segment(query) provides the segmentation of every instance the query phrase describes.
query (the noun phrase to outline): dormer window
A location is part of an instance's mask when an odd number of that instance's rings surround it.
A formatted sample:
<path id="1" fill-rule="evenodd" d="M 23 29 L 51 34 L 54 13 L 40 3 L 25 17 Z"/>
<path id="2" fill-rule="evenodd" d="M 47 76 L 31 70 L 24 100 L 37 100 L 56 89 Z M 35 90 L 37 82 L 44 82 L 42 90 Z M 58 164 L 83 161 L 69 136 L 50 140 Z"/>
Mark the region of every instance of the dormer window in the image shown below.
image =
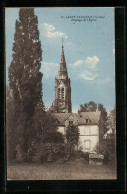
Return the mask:
<path id="1" fill-rule="evenodd" d="M 73 125 L 73 121 L 69 121 L 69 125 Z"/>
<path id="2" fill-rule="evenodd" d="M 90 122 L 89 121 L 88 117 L 87 119 L 86 117 L 86 123 Z"/>
<path id="3" fill-rule="evenodd" d="M 91 119 L 88 117 L 86 117 L 85 120 L 86 120 L 86 124 L 91 123 Z"/>

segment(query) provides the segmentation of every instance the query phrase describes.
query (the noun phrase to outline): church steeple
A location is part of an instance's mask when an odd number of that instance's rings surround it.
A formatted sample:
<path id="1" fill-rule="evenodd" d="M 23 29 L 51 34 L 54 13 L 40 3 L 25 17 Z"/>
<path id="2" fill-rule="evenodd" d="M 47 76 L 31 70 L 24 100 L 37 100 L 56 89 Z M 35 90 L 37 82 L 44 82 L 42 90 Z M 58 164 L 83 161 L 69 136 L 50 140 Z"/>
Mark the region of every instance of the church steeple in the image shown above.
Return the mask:
<path id="1" fill-rule="evenodd" d="M 58 77 L 55 80 L 55 105 L 57 108 L 57 112 L 68 113 L 72 112 L 71 111 L 71 92 L 70 79 L 68 78 L 68 74 L 66 64 L 64 53 L 63 40 L 62 38 L 62 45 L 61 58 L 60 62 L 59 67 Z"/>
<path id="2" fill-rule="evenodd" d="M 58 76 L 59 80 L 61 77 L 63 79 L 68 78 L 68 76 L 66 64 L 64 53 L 63 40 L 62 38 L 62 47 L 61 56 L 61 60 L 59 66 L 59 71 Z"/>

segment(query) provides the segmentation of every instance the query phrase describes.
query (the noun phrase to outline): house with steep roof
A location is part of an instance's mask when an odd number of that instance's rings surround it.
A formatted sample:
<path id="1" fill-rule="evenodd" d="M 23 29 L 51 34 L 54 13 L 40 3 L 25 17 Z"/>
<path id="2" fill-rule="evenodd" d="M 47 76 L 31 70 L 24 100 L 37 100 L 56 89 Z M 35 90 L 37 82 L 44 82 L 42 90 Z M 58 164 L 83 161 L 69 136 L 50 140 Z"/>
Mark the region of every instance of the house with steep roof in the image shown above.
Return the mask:
<path id="1" fill-rule="evenodd" d="M 55 99 L 54 104 L 50 107 L 50 111 L 54 114 L 57 119 L 58 123 L 58 130 L 65 136 L 68 125 L 77 125 L 79 129 L 80 134 L 79 139 L 78 148 L 80 148 L 85 152 L 92 152 L 96 150 L 96 148 L 101 146 L 102 136 L 103 126 L 103 122 L 100 111 L 92 112 L 86 112 L 74 113 L 72 112 L 71 93 L 71 89 L 70 80 L 68 76 L 67 68 L 64 53 L 63 45 L 62 44 L 61 60 L 59 65 L 59 69 L 58 76 L 55 80 Z"/>
<path id="2" fill-rule="evenodd" d="M 92 152 L 96 151 L 97 147 L 99 148 L 101 146 L 103 129 L 103 121 L 101 117 L 101 112 L 99 111 L 95 111 L 97 112 L 89 112 L 71 113 L 54 113 L 54 114 L 58 121 L 58 131 L 62 133 L 64 136 L 66 133 L 66 132 L 68 125 L 74 125 L 78 126 L 79 130 L 79 137 L 78 148 L 81 148 L 82 151 L 87 152 Z"/>

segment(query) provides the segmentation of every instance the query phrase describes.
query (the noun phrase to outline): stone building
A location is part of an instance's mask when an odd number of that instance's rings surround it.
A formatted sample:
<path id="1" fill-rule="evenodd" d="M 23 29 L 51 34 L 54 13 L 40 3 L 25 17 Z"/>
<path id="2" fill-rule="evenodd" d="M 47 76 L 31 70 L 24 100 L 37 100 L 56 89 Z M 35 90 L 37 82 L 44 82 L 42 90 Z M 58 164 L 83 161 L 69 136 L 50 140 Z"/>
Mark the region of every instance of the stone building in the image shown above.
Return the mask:
<path id="1" fill-rule="evenodd" d="M 61 60 L 59 65 L 59 69 L 58 76 L 55 80 L 55 100 L 54 104 L 50 109 L 54 114 L 58 121 L 58 130 L 64 135 L 69 124 L 73 124 L 78 126 L 80 134 L 78 147 L 82 149 L 85 152 L 91 152 L 95 151 L 101 146 L 102 136 L 103 126 L 103 122 L 100 111 L 92 112 L 86 112 L 74 113 L 72 112 L 71 95 L 71 91 L 70 80 L 68 77 L 68 75 L 66 63 L 64 53 L 63 45 L 62 44 Z"/>

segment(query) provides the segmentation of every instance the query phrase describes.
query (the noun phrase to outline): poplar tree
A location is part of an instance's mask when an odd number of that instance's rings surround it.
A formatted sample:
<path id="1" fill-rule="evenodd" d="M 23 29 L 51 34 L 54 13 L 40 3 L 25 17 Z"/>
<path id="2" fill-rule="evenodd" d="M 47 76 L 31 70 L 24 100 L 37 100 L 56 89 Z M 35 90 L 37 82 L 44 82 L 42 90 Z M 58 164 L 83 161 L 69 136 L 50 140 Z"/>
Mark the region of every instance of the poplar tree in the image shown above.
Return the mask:
<path id="1" fill-rule="evenodd" d="M 9 82 L 13 97 L 14 115 L 13 121 L 17 131 L 17 141 L 21 146 L 22 149 L 25 153 L 30 145 L 32 137 L 31 138 L 33 126 L 31 126 L 34 113 L 37 103 L 42 103 L 43 105 L 42 98 L 42 73 L 39 71 L 41 66 L 42 54 L 41 43 L 39 39 L 38 20 L 37 16 L 34 13 L 34 8 L 21 8 L 19 11 L 19 20 L 16 21 L 15 27 L 15 31 L 13 49 L 12 61 L 9 68 Z"/>

